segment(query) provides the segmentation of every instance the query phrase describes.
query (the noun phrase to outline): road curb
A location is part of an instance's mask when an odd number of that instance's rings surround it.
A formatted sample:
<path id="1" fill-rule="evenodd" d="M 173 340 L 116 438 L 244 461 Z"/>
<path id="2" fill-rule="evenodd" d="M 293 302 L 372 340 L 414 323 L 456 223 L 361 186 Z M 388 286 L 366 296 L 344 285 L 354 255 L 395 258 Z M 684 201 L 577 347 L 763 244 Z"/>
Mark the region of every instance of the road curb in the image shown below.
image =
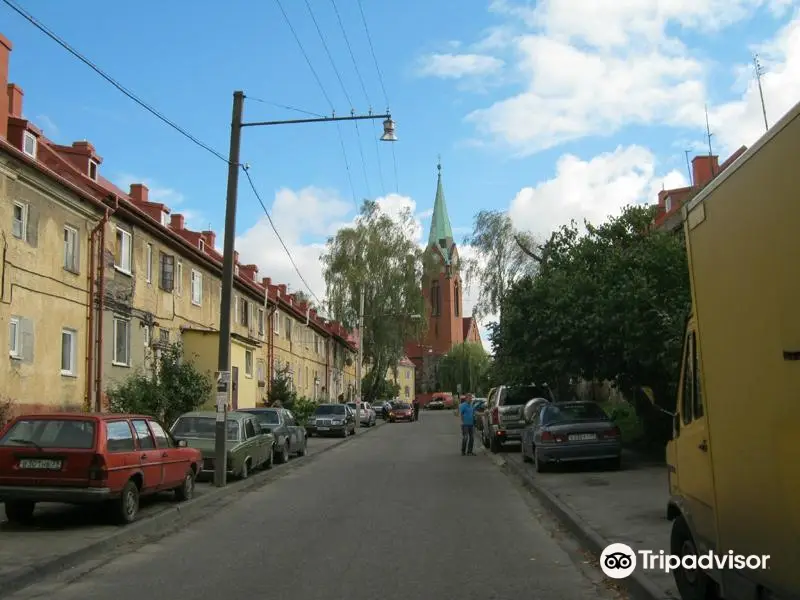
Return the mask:
<path id="1" fill-rule="evenodd" d="M 525 464 L 507 460 L 496 455 L 489 455 L 500 467 L 504 466 L 514 473 L 562 523 L 569 531 L 584 547 L 599 559 L 603 549 L 612 542 L 606 539 L 593 528 L 569 506 L 555 495 L 536 482 L 534 476 L 525 468 Z M 636 571 L 627 578 L 619 580 L 610 580 L 615 584 L 624 586 L 633 596 L 642 600 L 674 600 L 674 598 L 665 593 L 640 571 Z"/>
<path id="2" fill-rule="evenodd" d="M 246 480 L 233 482 L 222 488 L 213 488 L 207 493 L 188 502 L 177 504 L 156 514 L 126 526 L 108 536 L 81 548 L 30 567 L 23 573 L 0 579 L 0 598 L 5 598 L 48 577 L 75 567 L 101 554 L 109 554 L 123 545 L 157 540 L 177 532 L 194 522 L 209 515 L 208 508 L 220 509 L 236 501 L 240 496 L 281 478 L 291 472 L 313 462 L 320 456 L 380 427 L 384 423 L 378 423 L 370 428 L 361 428 L 359 435 L 341 439 L 311 454 L 293 459 L 290 463 L 259 472 Z"/>

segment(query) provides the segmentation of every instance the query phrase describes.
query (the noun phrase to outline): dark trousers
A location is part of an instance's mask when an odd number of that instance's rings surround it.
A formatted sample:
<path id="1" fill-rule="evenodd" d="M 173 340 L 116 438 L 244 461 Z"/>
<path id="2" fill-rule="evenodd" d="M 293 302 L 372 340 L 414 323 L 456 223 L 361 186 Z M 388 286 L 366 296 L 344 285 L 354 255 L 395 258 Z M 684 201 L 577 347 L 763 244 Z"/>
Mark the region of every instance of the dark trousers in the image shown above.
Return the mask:
<path id="1" fill-rule="evenodd" d="M 464 454 L 469 453 L 473 453 L 474 441 L 474 425 L 462 425 L 462 432 L 461 453 Z"/>

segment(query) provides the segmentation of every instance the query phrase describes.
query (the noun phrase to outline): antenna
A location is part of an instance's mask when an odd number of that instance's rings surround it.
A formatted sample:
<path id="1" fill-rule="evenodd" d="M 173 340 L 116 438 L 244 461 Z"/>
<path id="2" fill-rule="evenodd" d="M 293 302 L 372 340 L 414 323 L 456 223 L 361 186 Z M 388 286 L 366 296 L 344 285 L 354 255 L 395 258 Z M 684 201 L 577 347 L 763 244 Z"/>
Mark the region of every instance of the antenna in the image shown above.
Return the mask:
<path id="1" fill-rule="evenodd" d="M 714 174 L 713 155 L 712 144 L 711 139 L 713 134 L 710 129 L 709 121 L 707 103 L 705 106 L 705 111 L 706 127 L 708 144 L 709 154 L 708 153 L 711 170 L 711 175 L 713 178 L 716 174 L 715 172 Z"/>
<path id="2" fill-rule="evenodd" d="M 765 73 L 759 59 L 758 54 L 754 54 L 754 62 L 755 74 L 758 86 L 765 128 L 768 132 L 769 127 L 765 105 L 761 76 Z"/>
<path id="3" fill-rule="evenodd" d="M 683 151 L 685 152 L 685 156 L 690 185 L 693 186 L 694 184 L 693 179 L 693 175 L 692 170 L 690 164 L 689 155 L 691 151 L 691 150 L 686 149 L 688 150 Z"/>

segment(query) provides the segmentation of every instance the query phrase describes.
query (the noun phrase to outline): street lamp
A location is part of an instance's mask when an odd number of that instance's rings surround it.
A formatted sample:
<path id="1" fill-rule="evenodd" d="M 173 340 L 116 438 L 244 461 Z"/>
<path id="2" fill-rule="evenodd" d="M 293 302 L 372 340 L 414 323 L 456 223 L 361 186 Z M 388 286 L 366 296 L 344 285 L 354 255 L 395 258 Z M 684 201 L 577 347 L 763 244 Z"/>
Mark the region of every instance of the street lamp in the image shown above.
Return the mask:
<path id="1" fill-rule="evenodd" d="M 234 91 L 228 169 L 223 256 L 222 285 L 218 359 L 215 444 L 215 473 L 214 482 L 217 487 L 225 487 L 227 470 L 226 433 L 227 411 L 230 394 L 230 373 L 231 313 L 234 273 L 234 243 L 236 224 L 236 212 L 240 163 L 241 132 L 244 127 L 326 122 L 369 120 L 383 119 L 383 134 L 379 140 L 390 142 L 397 141 L 396 125 L 388 111 L 384 114 L 351 115 L 340 117 L 335 116 L 314 118 L 243 123 L 244 91 Z"/>

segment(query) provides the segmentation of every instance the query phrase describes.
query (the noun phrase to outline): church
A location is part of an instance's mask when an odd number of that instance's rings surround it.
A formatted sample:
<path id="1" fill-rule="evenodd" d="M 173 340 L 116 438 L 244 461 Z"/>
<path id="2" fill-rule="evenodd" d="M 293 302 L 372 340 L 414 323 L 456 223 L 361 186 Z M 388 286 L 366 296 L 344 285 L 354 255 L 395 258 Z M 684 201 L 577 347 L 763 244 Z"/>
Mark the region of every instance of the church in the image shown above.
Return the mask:
<path id="1" fill-rule="evenodd" d="M 405 353 L 416 366 L 416 395 L 441 391 L 435 389 L 435 365 L 437 360 L 457 344 L 467 341 L 481 343 L 477 321 L 471 316 L 463 316 L 463 291 L 458 248 L 454 239 L 445 199 L 442 178 L 442 168 L 440 162 L 437 166 L 438 173 L 436 193 L 426 253 L 426 263 L 432 266 L 422 284 L 422 291 L 426 301 L 428 324 L 427 332 L 421 340 L 411 340 L 405 344 Z"/>

